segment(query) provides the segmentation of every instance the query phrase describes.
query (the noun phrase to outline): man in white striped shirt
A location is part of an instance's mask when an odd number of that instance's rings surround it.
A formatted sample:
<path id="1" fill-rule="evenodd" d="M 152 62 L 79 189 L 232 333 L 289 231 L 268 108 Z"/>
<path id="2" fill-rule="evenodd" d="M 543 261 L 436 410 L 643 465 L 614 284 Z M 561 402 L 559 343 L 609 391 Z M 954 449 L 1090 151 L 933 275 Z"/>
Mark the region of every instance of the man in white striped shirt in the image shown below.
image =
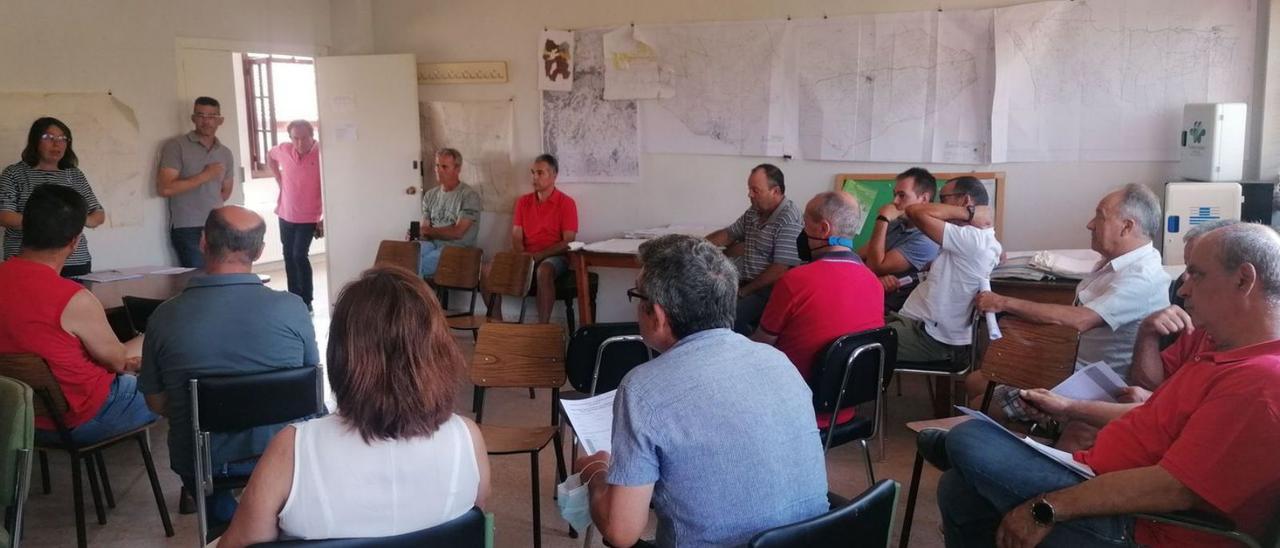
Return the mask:
<path id="1" fill-rule="evenodd" d="M 796 250 L 797 241 L 802 229 L 801 211 L 792 201 L 786 198 L 784 176 L 779 168 L 771 164 L 760 164 L 752 169 L 747 180 L 748 197 L 752 206 L 730 226 L 707 235 L 707 239 L 714 244 L 726 248 L 726 254 L 731 257 L 739 272 L 740 284 L 734 330 L 745 335 L 753 333 L 767 303 L 774 283 L 791 267 L 801 263 Z"/>

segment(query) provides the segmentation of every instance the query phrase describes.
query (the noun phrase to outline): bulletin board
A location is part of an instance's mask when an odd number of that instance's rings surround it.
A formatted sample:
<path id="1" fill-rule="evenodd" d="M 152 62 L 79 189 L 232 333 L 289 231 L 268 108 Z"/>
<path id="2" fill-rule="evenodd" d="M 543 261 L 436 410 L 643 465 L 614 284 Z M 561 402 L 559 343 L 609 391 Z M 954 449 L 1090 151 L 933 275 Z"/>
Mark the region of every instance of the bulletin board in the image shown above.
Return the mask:
<path id="1" fill-rule="evenodd" d="M 835 175 L 835 190 L 847 192 L 855 197 L 862 208 L 864 216 L 864 224 L 854 240 L 855 249 L 863 246 L 870 238 L 875 221 L 876 213 L 883 205 L 892 201 L 896 173 L 845 173 Z M 937 180 L 937 188 L 941 188 L 947 180 L 962 176 L 972 176 L 982 181 L 988 193 L 994 213 L 994 228 L 998 240 L 1002 240 L 1005 177 L 1005 172 L 960 172 L 956 173 L 933 173 Z"/>

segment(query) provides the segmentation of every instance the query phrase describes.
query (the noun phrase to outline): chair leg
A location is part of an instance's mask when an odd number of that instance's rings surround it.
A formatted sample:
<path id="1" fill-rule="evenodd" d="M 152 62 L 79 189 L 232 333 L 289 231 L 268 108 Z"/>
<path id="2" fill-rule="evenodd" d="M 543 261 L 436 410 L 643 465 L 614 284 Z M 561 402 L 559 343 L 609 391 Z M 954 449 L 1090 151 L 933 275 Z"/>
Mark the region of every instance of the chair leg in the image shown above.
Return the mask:
<path id="1" fill-rule="evenodd" d="M 101 451 L 94 454 L 98 471 L 98 475 L 102 483 L 103 491 L 108 509 L 115 509 L 116 503 L 109 479 L 104 458 Z"/>
<path id="2" fill-rule="evenodd" d="M 83 498 L 81 472 L 80 467 L 81 465 L 80 456 L 74 453 L 69 453 L 71 461 L 73 498 L 73 506 L 76 529 L 77 545 L 80 548 L 87 548 L 87 538 L 83 505 Z"/>
<path id="3" fill-rule="evenodd" d="M 563 442 L 563 438 L 561 429 L 557 429 L 553 439 L 554 450 L 557 463 L 557 479 L 558 483 L 563 482 L 567 479 L 566 464 L 564 459 Z"/>
<path id="4" fill-rule="evenodd" d="M 49 471 L 47 451 L 41 450 L 39 452 L 39 459 L 41 471 L 42 490 L 44 494 L 51 494 L 51 485 Z"/>
<path id="5" fill-rule="evenodd" d="M 483 410 L 485 388 L 483 387 L 477 386 L 473 388 L 473 411 L 475 415 L 475 421 L 478 425 L 481 422 Z"/>
<path id="6" fill-rule="evenodd" d="M 533 388 L 529 388 L 528 390 L 530 399 L 536 399 L 536 394 L 534 389 Z"/>
<path id="7" fill-rule="evenodd" d="M 996 382 L 988 382 L 985 388 L 983 398 L 980 405 L 980 410 L 984 413 L 988 413 L 992 399 L 994 395 L 994 390 L 996 386 Z"/>
<path id="8" fill-rule="evenodd" d="M 93 454 L 85 454 L 82 458 L 85 465 L 85 470 L 89 483 L 96 516 L 99 525 L 104 525 L 107 523 L 97 471 L 95 467 L 95 459 Z"/>
<path id="9" fill-rule="evenodd" d="M 902 524 L 902 529 L 900 537 L 899 548 L 907 548 L 909 541 L 914 511 L 917 497 L 924 459 L 922 454 L 917 452 L 914 463 L 905 512 Z"/>
<path id="10" fill-rule="evenodd" d="M 568 329 L 569 336 L 576 332 L 576 324 L 573 303 L 572 299 L 565 299 L 564 302 L 566 314 L 566 322 Z"/>
<path id="11" fill-rule="evenodd" d="M 139 446 L 160 516 L 166 537 L 173 537 L 175 533 L 159 482 L 150 447 L 147 430 L 143 430 L 137 434 L 135 438 Z"/>
<path id="12" fill-rule="evenodd" d="M 866 465 L 866 469 L 868 482 L 868 489 L 875 484 L 872 456 L 866 439 L 861 439 L 859 442 L 862 448 Z"/>
<path id="13" fill-rule="evenodd" d="M 531 481 L 532 503 L 532 524 L 534 541 L 533 548 L 541 548 L 541 543 L 540 500 L 539 487 L 539 480 L 540 476 L 539 471 L 538 452 L 530 452 L 531 464 Z"/>

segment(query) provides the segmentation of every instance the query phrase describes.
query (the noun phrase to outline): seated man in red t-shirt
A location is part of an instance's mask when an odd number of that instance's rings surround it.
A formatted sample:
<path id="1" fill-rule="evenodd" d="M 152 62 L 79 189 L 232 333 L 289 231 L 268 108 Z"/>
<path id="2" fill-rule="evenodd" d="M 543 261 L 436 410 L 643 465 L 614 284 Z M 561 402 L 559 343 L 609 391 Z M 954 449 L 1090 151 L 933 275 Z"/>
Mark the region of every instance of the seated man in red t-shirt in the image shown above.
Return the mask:
<path id="1" fill-rule="evenodd" d="M 135 428 L 156 419 L 136 387 L 136 377 L 122 373 L 135 373 L 140 363 L 140 338 L 123 345 L 115 336 L 106 319 L 103 306 L 93 294 L 75 282 L 58 275 L 80 238 L 87 214 L 87 204 L 77 192 L 67 187 L 50 184 L 38 187 L 29 197 L 22 218 L 23 240 L 20 254 L 0 264 L 0 354 L 37 354 L 48 364 L 69 405 L 61 420 L 73 442 L 80 444 L 92 443 Z M 47 417 L 36 418 L 37 438 L 49 442 L 62 442 L 56 423 Z"/>
<path id="2" fill-rule="evenodd" d="M 861 211 L 854 197 L 844 192 L 823 192 L 808 201 L 802 217 L 802 232 L 797 241 L 797 248 L 802 260 L 813 261 L 787 271 L 774 286 L 759 326 L 751 338 L 756 341 L 774 345 L 790 359 L 806 382 L 811 382 L 811 373 L 826 347 L 840 336 L 884 326 L 883 308 L 884 292 L 875 275 L 861 261 L 852 249 L 852 238 L 863 224 Z M 853 416 L 853 408 L 840 412 L 839 423 Z M 826 427 L 830 417 L 818 416 L 819 426 Z"/>
<path id="3" fill-rule="evenodd" d="M 555 299 L 555 282 L 558 277 L 566 274 L 569 268 L 566 254 L 578 231 L 578 218 L 576 204 L 572 198 L 557 189 L 555 185 L 558 172 L 558 161 L 551 154 L 542 154 L 536 158 L 530 169 L 533 191 L 517 199 L 514 210 L 511 236 L 513 251 L 530 255 L 535 261 L 536 304 L 539 323 L 549 322 Z M 501 297 L 496 295 L 493 301 L 495 305 L 489 312 L 490 317 L 500 317 Z"/>
<path id="4" fill-rule="evenodd" d="M 940 480 L 938 496 L 948 546 L 1078 546 L 1139 544 L 1153 546 L 1233 546 L 1234 542 L 1183 528 L 1132 519 L 1131 513 L 1198 510 L 1224 516 L 1255 539 L 1266 531 L 1280 503 L 1280 466 L 1273 465 L 1280 450 L 1280 235 L 1265 225 L 1239 224 L 1206 233 L 1188 256 L 1187 278 L 1180 290 L 1198 336 L 1182 337 L 1185 361 L 1144 403 L 1104 426 L 1091 449 L 1074 453 L 1074 460 L 1090 467 L 1096 476 L 1087 480 L 984 421 L 968 421 L 946 434 L 946 451 L 952 467 Z"/>

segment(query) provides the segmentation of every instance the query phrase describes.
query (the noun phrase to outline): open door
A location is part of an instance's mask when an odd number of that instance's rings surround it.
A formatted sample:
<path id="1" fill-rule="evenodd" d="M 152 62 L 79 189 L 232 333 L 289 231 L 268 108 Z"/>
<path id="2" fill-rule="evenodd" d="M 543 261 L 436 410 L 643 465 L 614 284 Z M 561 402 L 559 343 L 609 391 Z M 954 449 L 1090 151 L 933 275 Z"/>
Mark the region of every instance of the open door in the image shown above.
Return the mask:
<path id="1" fill-rule="evenodd" d="M 419 169 L 420 147 L 416 61 L 413 54 L 317 57 L 316 75 L 324 188 L 328 279 L 330 302 L 334 303 L 341 288 L 373 264 L 379 242 L 386 239 L 404 239 L 409 222 L 420 218 L 419 193 L 422 182 Z"/>

